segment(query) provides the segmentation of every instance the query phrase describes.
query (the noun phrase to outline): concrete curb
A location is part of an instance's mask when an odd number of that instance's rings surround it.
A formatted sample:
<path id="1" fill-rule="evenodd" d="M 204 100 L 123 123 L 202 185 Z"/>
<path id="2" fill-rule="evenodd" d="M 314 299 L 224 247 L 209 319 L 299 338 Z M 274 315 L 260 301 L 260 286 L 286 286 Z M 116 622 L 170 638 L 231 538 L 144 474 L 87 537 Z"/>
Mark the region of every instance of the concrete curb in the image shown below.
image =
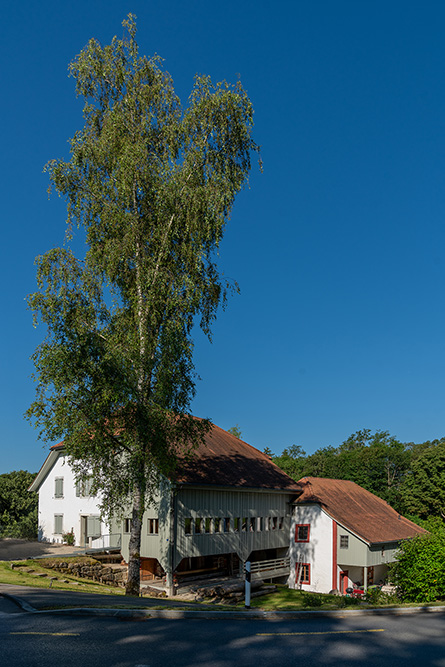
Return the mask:
<path id="1" fill-rule="evenodd" d="M 364 616 L 381 616 L 388 615 L 397 616 L 424 613 L 445 613 L 445 608 L 439 607 L 418 607 L 414 608 L 398 608 L 353 610 L 311 611 L 297 612 L 291 611 L 287 612 L 247 611 L 219 611 L 208 610 L 204 611 L 184 610 L 107 609 L 79 608 L 48 610 L 38 610 L 37 614 L 51 614 L 58 613 L 63 615 L 82 616 L 131 618 L 141 620 L 152 618 L 176 620 L 181 619 L 221 620 L 298 620 L 320 618 L 350 618 Z"/>
<path id="2" fill-rule="evenodd" d="M 35 614 L 57 614 L 77 616 L 85 616 L 134 619 L 141 620 L 152 618 L 176 620 L 181 619 L 228 620 L 296 620 L 319 618 L 350 618 L 362 616 L 383 616 L 388 615 L 395 616 L 410 615 L 424 613 L 440 613 L 445 614 L 445 606 L 407 607 L 400 608 L 396 607 L 376 609 L 342 609 L 326 611 L 317 610 L 296 612 L 297 611 L 270 611 L 248 610 L 230 611 L 206 610 L 140 609 L 87 608 L 83 607 L 40 610 L 36 609 L 20 598 L 1 592 L 2 596 L 19 606 L 23 611 Z"/>
<path id="3" fill-rule="evenodd" d="M 7 593 L 0 592 L 0 596 L 1 596 L 15 604 L 24 611 L 32 613 L 38 612 L 38 610 L 33 607 L 23 600 Z"/>

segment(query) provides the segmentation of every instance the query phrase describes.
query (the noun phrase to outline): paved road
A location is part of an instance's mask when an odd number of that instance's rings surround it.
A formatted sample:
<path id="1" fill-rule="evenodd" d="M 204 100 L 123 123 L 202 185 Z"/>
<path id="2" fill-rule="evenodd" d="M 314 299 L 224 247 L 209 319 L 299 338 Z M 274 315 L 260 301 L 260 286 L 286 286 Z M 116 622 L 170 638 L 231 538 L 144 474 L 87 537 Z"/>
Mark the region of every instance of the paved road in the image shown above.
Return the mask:
<path id="1" fill-rule="evenodd" d="M 144 608 L 168 606 L 173 607 L 203 609 L 200 605 L 194 602 L 186 603 L 181 600 L 143 597 L 139 598 L 120 595 L 108 595 L 84 592 L 70 591 L 5 584 L 0 584 L 0 596 L 5 593 L 24 601 L 37 610 L 53 607 L 65 606 L 80 607 L 133 607 Z"/>
<path id="2" fill-rule="evenodd" d="M 43 667 L 61 663 L 66 667 L 77 667 L 83 663 L 91 667 L 288 667 L 305 664 L 314 667 L 329 666 L 361 667 L 365 664 L 374 667 L 445 667 L 445 617 L 440 614 L 422 614 L 404 617 L 370 617 L 281 621 L 230 620 L 226 621 L 149 619 L 145 620 L 126 620 L 114 618 L 90 618 L 57 616 L 45 614 L 0 614 L 1 665 L 17 667 Z"/>

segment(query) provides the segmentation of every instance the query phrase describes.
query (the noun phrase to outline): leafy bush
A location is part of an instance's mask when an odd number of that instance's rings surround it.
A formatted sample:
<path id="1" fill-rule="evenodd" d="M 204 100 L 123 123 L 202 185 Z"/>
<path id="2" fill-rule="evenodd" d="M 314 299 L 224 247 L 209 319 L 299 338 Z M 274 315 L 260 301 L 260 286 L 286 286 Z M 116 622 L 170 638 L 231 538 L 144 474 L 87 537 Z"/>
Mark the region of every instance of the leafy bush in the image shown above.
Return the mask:
<path id="1" fill-rule="evenodd" d="M 368 588 L 364 597 L 365 601 L 370 604 L 375 605 L 381 604 L 384 600 L 384 595 L 381 590 L 377 586 L 372 588 Z"/>
<path id="2" fill-rule="evenodd" d="M 75 536 L 73 531 L 68 532 L 63 534 L 62 535 L 63 542 L 70 546 L 73 546 L 75 541 Z"/>
<path id="3" fill-rule="evenodd" d="M 303 606 L 308 607 L 321 607 L 323 603 L 323 597 L 321 594 L 306 592 L 305 591 L 302 595 L 303 602 Z"/>
<path id="4" fill-rule="evenodd" d="M 356 597 L 343 596 L 340 602 L 340 606 L 356 606 L 360 604 L 361 600 L 360 598 Z"/>
<path id="5" fill-rule="evenodd" d="M 390 577 L 397 586 L 402 599 L 409 602 L 428 602 L 445 598 L 445 531 L 437 531 L 439 532 L 418 536 L 411 540 L 407 540 L 402 543 L 397 555 L 397 559 L 390 569 Z"/>

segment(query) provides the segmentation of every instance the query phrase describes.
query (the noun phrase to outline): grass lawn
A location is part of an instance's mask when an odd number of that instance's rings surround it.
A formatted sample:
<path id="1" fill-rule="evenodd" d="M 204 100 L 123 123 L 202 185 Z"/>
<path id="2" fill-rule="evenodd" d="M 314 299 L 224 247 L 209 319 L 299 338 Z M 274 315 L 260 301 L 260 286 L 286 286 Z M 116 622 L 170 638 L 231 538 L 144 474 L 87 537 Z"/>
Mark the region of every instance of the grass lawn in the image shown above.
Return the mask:
<path id="1" fill-rule="evenodd" d="M 285 585 L 278 585 L 277 591 L 268 595 L 251 599 L 251 608 L 267 611 L 290 611 L 313 610 L 331 610 L 347 608 L 354 609 L 390 606 L 394 606 L 401 603 L 392 596 L 383 596 L 373 604 L 364 601 L 358 598 L 354 598 L 306 592 L 287 588 Z M 241 608 L 245 604 L 241 602 L 238 606 Z"/>
<path id="2" fill-rule="evenodd" d="M 120 596 L 124 596 L 124 588 L 118 588 L 59 572 L 48 567 L 55 560 L 60 562 L 60 558 L 46 558 L 34 560 L 13 561 L 14 569 L 10 561 L 0 561 L 0 583 L 45 588 L 51 588 L 59 590 L 85 592 Z M 402 603 L 394 596 L 380 596 L 371 602 L 355 598 L 304 592 L 290 589 L 283 585 L 278 585 L 275 593 L 251 599 L 251 608 L 266 611 L 289 611 L 351 609 L 376 608 L 399 606 L 422 606 L 417 603 Z M 211 605 L 213 609 L 217 608 L 222 610 L 244 609 L 244 602 L 239 602 L 236 606 L 219 604 Z M 89 564 L 95 561 L 83 556 L 78 557 L 67 557 L 62 560 L 69 562 L 81 562 Z M 443 601 L 436 601 L 424 606 L 443 606 Z M 194 603 L 192 607 L 200 606 L 209 608 L 208 603 Z M 48 576 L 37 576 L 44 573 Z M 184 608 L 188 608 L 186 602 Z M 166 608 L 163 604 L 160 608 Z"/>
<path id="3" fill-rule="evenodd" d="M 76 591 L 94 593 L 110 594 L 119 596 L 124 594 L 123 588 L 117 588 L 91 581 L 84 578 L 79 578 L 59 572 L 44 566 L 55 559 L 44 559 L 20 561 L 14 561 L 14 570 L 9 561 L 0 561 L 0 583 L 45 588 L 51 588 L 59 590 Z M 64 558 L 63 560 L 72 562 L 81 560 L 86 563 L 85 557 L 76 557 L 74 558 Z M 34 570 L 34 572 L 27 572 L 28 568 Z M 46 577 L 36 575 L 46 573 Z M 50 579 L 55 576 L 57 579 Z M 92 559 L 87 559 L 90 563 Z M 63 583 L 63 581 L 68 581 L 68 583 Z M 62 560 L 58 557 L 57 561 Z"/>

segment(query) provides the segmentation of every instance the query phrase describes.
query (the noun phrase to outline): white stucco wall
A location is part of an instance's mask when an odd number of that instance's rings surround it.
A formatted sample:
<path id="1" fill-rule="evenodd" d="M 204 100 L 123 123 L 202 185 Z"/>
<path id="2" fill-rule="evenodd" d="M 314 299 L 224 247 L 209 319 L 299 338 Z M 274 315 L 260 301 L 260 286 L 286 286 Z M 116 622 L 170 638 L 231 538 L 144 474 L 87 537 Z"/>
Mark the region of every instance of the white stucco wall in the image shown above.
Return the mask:
<path id="1" fill-rule="evenodd" d="M 54 532 L 55 524 L 55 515 L 63 515 L 62 526 L 63 534 L 73 529 L 75 536 L 75 545 L 81 545 L 81 517 L 99 516 L 98 497 L 77 497 L 76 492 L 74 475 L 66 455 L 61 453 L 43 481 L 38 491 L 39 495 L 39 514 L 38 537 L 40 541 L 62 542 L 62 535 Z M 55 478 L 63 478 L 63 497 L 59 498 L 55 497 Z M 107 534 L 106 525 L 101 521 L 101 534 Z"/>
<path id="2" fill-rule="evenodd" d="M 333 543 L 333 520 L 324 512 L 320 506 L 314 504 L 295 506 L 291 524 L 290 539 L 290 566 L 291 570 L 288 585 L 292 588 L 296 588 L 296 563 L 301 562 L 310 564 L 310 584 L 301 584 L 297 587 L 307 591 L 327 593 L 332 589 L 332 565 Z M 297 524 L 310 524 L 309 542 L 295 542 L 295 530 Z"/>

